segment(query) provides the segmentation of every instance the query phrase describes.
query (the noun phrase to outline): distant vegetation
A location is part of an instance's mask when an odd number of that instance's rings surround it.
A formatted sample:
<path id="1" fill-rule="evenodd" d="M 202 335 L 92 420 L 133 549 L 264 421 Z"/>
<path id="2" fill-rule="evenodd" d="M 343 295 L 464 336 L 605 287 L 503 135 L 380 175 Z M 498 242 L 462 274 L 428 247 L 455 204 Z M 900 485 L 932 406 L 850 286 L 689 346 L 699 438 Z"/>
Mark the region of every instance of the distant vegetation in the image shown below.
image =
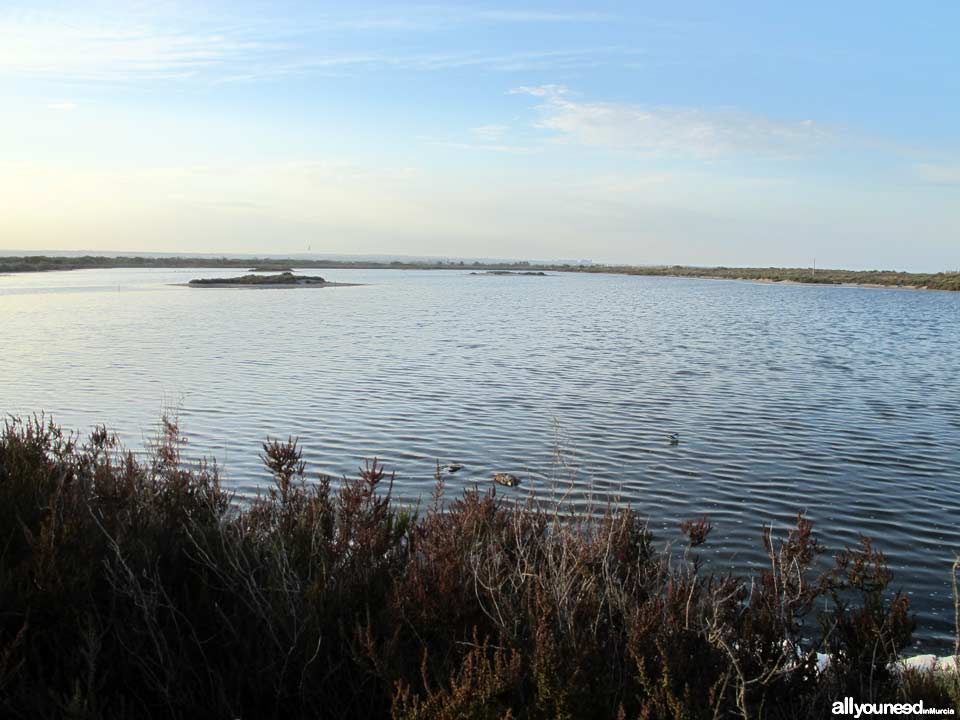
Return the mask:
<path id="1" fill-rule="evenodd" d="M 285 272 L 274 275 L 246 274 L 242 276 L 226 278 L 206 278 L 189 280 L 189 284 L 196 286 L 215 286 L 222 285 L 226 286 L 245 285 L 256 286 L 291 285 L 289 286 L 306 285 L 329 284 L 322 276 L 301 276 L 295 275 L 291 272 Z"/>
<path id="2" fill-rule="evenodd" d="M 821 284 L 852 284 L 923 288 L 960 291 L 960 272 L 940 273 L 911 273 L 886 270 L 855 271 L 849 270 L 798 268 L 742 268 L 720 267 L 705 268 L 675 265 L 648 267 L 591 266 L 580 269 L 585 272 L 610 272 L 635 275 L 709 278 Z"/>
<path id="3" fill-rule="evenodd" d="M 704 570 L 697 547 L 708 541 L 711 525 L 705 517 L 686 523 L 673 539 L 683 551 L 658 546 L 642 521 L 626 506 L 590 515 L 528 502 L 506 502 L 487 481 L 447 501 L 440 471 L 433 499 L 416 512 L 391 499 L 392 477 L 373 461 L 354 479 L 308 481 L 296 442 L 265 442 L 262 457 L 273 484 L 251 503 L 240 505 L 221 487 L 216 466 L 186 462 L 177 423 L 166 419 L 149 457 L 139 460 L 100 427 L 84 443 L 42 420 L 10 419 L 0 432 L 0 715 L 13 718 L 508 718 L 642 718 L 649 720 L 830 717 L 832 702 L 850 695 L 858 702 L 924 700 L 927 707 L 953 707 L 960 699 L 956 677 L 890 669 L 914 630 L 907 596 L 890 591 L 892 576 L 882 555 L 867 539 L 828 562 L 803 514 L 782 538 L 767 530 L 761 535 L 768 559 L 748 579 Z M 817 651 L 833 657 L 827 669 L 818 669 Z"/>
<path id="4" fill-rule="evenodd" d="M 862 271 L 802 268 L 752 268 L 671 266 L 571 265 L 547 265 L 524 263 L 405 262 L 401 261 L 383 262 L 319 260 L 280 258 L 214 258 L 180 257 L 23 256 L 19 257 L 0 257 L 0 273 L 123 267 L 206 267 L 210 268 L 251 267 L 266 271 L 282 271 L 289 267 L 308 268 L 374 269 L 463 269 L 493 271 L 553 271 L 752 280 L 825 284 L 858 284 L 960 291 L 960 272 L 910 273 L 885 270 Z"/>
<path id="5" fill-rule="evenodd" d="M 0 257 L 0 272 L 25 272 L 104 268 L 254 268 L 258 271 L 284 271 L 294 267 L 304 269 L 332 268 L 355 269 L 392 269 L 513 268 L 514 264 L 496 264 L 449 262 L 428 263 L 395 261 L 385 262 L 321 260 L 283 258 L 259 258 L 191 257 L 168 256 L 164 257 L 120 256 L 110 257 L 89 255 L 76 257 L 56 256 L 16 256 Z"/>

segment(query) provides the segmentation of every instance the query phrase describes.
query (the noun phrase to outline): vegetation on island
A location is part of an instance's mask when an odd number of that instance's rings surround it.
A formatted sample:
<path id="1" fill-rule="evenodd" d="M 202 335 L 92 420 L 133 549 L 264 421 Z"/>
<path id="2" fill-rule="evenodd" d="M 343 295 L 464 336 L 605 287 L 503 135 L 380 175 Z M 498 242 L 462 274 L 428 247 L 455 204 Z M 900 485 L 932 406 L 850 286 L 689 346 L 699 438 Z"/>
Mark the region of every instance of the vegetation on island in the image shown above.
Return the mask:
<path id="1" fill-rule="evenodd" d="M 188 462 L 177 423 L 166 418 L 147 458 L 129 452 L 102 426 L 83 441 L 42 418 L 7 420 L 0 432 L 0 713 L 11 718 L 581 718 L 819 718 L 830 715 L 833 702 L 851 695 L 857 702 L 923 700 L 927 707 L 954 707 L 960 699 L 956 676 L 896 670 L 893 664 L 914 630 L 907 596 L 891 591 L 892 576 L 881 552 L 865 539 L 829 562 L 803 514 L 783 537 L 766 528 L 761 536 L 769 561 L 748 578 L 706 570 L 699 554 L 712 526 L 704 517 L 684 525 L 685 551 L 659 544 L 630 508 L 611 505 L 593 514 L 529 501 L 506 502 L 489 482 L 448 499 L 440 471 L 432 500 L 415 510 L 392 499 L 393 478 L 374 460 L 354 478 L 308 480 L 296 441 L 266 441 L 261 454 L 272 484 L 251 502 L 239 503 L 221 485 L 216 464 Z M 829 653 L 833 662 L 818 669 L 817 652 Z"/>
<path id="2" fill-rule="evenodd" d="M 199 267 L 217 268 L 238 267 L 253 267 L 257 270 L 272 271 L 287 270 L 287 266 L 303 268 L 380 269 L 464 269 L 488 271 L 518 271 L 525 275 L 547 271 L 625 274 L 631 275 L 706 278 L 822 284 L 855 284 L 960 291 L 960 271 L 932 273 L 911 273 L 888 270 L 855 271 L 838 269 L 705 267 L 674 265 L 629 266 L 625 265 L 555 264 L 521 262 L 405 261 L 325 260 L 279 258 L 177 257 L 88 256 L 77 257 L 57 256 L 38 256 L 0 257 L 0 273 L 101 268 L 170 267 L 176 268 Z"/>
<path id="3" fill-rule="evenodd" d="M 478 272 L 471 272 L 470 275 L 502 276 L 546 276 L 546 273 L 542 271 L 526 271 L 504 270 L 488 270 L 490 271 Z"/>
<path id="4" fill-rule="evenodd" d="M 291 271 L 273 275 L 249 274 L 237 277 L 225 278 L 206 278 L 190 280 L 188 285 L 195 286 L 235 286 L 239 285 L 258 286 L 269 286 L 286 285 L 290 286 L 311 285 L 325 285 L 330 284 L 321 276 L 302 276 L 294 275 Z"/>

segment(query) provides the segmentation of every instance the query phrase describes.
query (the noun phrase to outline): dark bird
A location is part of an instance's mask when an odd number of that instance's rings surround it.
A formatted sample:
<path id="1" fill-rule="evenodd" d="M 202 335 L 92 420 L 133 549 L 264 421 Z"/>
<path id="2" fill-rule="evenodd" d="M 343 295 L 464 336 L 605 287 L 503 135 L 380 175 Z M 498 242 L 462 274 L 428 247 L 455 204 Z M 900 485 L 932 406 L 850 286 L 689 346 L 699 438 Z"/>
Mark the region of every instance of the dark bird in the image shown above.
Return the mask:
<path id="1" fill-rule="evenodd" d="M 493 480 L 497 483 L 509 487 L 517 486 L 520 482 L 516 476 L 508 473 L 498 473 L 494 475 Z"/>
<path id="2" fill-rule="evenodd" d="M 671 433 L 666 436 L 671 445 L 679 444 L 680 438 L 678 433 Z"/>
<path id="3" fill-rule="evenodd" d="M 444 467 L 444 470 L 449 473 L 453 473 L 457 472 L 462 469 L 465 465 L 457 463 L 452 463 Z"/>

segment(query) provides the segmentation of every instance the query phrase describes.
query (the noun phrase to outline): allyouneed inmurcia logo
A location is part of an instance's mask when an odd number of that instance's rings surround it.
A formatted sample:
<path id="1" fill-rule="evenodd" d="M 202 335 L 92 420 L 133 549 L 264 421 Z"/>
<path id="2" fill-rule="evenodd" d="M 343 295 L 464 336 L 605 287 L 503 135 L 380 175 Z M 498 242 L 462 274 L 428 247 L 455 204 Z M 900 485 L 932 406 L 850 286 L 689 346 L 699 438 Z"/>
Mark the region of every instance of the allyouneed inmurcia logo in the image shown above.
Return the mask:
<path id="1" fill-rule="evenodd" d="M 843 700 L 834 702 L 832 708 L 832 715 L 848 715 L 859 718 L 865 715 L 946 715 L 951 716 L 955 714 L 954 708 L 926 708 L 921 700 L 915 703 L 856 703 L 852 697 L 847 697 Z"/>

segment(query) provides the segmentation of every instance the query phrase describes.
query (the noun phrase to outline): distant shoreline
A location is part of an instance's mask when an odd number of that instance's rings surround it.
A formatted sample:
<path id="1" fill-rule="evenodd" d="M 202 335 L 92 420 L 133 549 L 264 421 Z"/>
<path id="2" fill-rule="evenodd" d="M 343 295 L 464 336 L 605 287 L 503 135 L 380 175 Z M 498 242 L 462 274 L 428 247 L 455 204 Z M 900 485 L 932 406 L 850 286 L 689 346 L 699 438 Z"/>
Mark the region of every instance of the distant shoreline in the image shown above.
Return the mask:
<path id="1" fill-rule="evenodd" d="M 857 288 L 868 289 L 921 291 L 928 292 L 932 291 L 951 292 L 951 290 L 946 290 L 917 285 L 900 285 L 876 283 L 866 283 L 848 282 L 832 283 L 810 282 L 791 280 L 782 280 L 771 278 L 752 278 L 715 276 L 667 275 L 662 275 L 658 277 L 666 277 L 678 279 L 690 278 L 694 279 L 715 280 L 738 282 L 747 282 L 756 284 L 811 287 Z"/>
<path id="2" fill-rule="evenodd" d="M 53 256 L 0 256 L 0 274 L 83 269 L 126 268 L 208 268 L 216 269 L 262 267 L 294 267 L 303 269 L 376 269 L 431 270 L 592 273 L 665 277 L 735 280 L 787 284 L 847 286 L 867 288 L 960 291 L 960 272 L 914 273 L 885 270 L 856 270 L 797 268 L 703 267 L 672 265 L 644 266 L 509 263 L 455 262 L 451 261 L 423 262 L 394 261 L 390 262 L 314 260 L 283 258 L 240 258 L 89 256 L 75 257 Z"/>

